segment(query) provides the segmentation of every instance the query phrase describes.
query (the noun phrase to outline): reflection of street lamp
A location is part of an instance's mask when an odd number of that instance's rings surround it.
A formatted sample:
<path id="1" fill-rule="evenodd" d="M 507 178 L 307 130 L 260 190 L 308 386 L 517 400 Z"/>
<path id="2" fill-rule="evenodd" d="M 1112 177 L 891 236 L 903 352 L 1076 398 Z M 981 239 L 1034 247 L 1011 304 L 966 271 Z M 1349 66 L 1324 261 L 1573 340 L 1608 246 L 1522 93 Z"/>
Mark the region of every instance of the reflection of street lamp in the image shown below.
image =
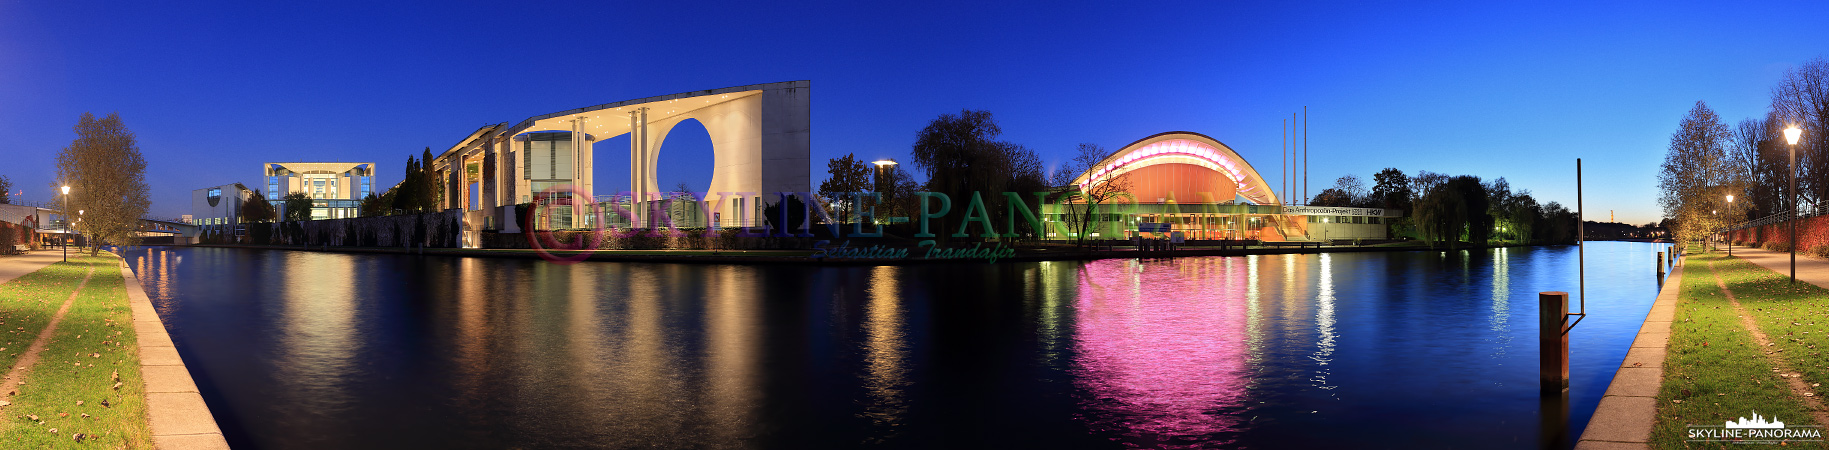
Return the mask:
<path id="1" fill-rule="evenodd" d="M 65 199 L 64 203 L 60 209 L 65 217 L 66 224 L 62 248 L 63 256 L 63 261 L 67 263 L 67 247 L 69 242 L 70 222 L 67 217 L 67 208 L 69 205 L 69 198 L 70 186 L 65 185 L 60 188 Z"/>
<path id="2" fill-rule="evenodd" d="M 1732 255 L 1732 228 L 1727 233 L 1727 244 L 1730 258 Z M 1734 195 L 1728 194 L 1730 195 L 1726 195 L 1726 199 L 1729 204 L 1730 210 L 1730 215 L 1731 217 L 1732 205 L 1734 199 Z"/>
<path id="3" fill-rule="evenodd" d="M 1791 234 L 1790 241 L 1791 263 L 1790 262 L 1791 278 L 1790 282 L 1794 284 L 1796 280 L 1795 273 L 1795 261 L 1797 242 L 1796 236 L 1797 208 L 1795 153 L 1795 145 L 1801 136 L 1802 130 L 1793 125 L 1783 131 L 1789 145 L 1790 179 L 1790 187 L 1792 202 Z"/>

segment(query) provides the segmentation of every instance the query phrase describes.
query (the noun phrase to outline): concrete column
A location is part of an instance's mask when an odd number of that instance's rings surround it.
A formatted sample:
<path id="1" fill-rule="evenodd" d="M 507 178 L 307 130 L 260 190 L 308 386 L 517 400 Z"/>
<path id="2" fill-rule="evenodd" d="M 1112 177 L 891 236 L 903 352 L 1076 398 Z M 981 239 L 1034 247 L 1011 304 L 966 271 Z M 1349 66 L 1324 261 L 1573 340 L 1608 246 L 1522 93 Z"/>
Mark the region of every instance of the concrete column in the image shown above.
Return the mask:
<path id="1" fill-rule="evenodd" d="M 1569 383 L 1568 337 L 1564 330 L 1567 315 L 1568 293 L 1559 291 L 1539 292 L 1540 314 L 1540 375 L 1542 390 L 1545 395 L 1556 395 L 1567 391 Z"/>
<path id="2" fill-rule="evenodd" d="M 630 192 L 632 196 L 630 207 L 634 219 L 632 227 L 647 228 L 646 221 L 650 215 L 646 212 L 648 193 L 646 187 L 650 182 L 647 175 L 653 171 L 648 165 L 649 157 L 649 142 L 647 108 L 637 108 L 630 112 L 630 140 L 631 144 L 630 157 Z"/>
<path id="3" fill-rule="evenodd" d="M 580 175 L 581 162 L 580 157 L 583 144 L 582 129 L 584 120 L 581 115 L 570 120 L 571 124 L 570 143 L 570 172 L 568 176 L 573 189 L 581 189 L 582 179 Z M 581 226 L 583 217 L 583 208 L 575 192 L 571 192 L 569 196 L 572 197 L 571 212 L 571 222 L 568 226 L 575 227 Z"/>

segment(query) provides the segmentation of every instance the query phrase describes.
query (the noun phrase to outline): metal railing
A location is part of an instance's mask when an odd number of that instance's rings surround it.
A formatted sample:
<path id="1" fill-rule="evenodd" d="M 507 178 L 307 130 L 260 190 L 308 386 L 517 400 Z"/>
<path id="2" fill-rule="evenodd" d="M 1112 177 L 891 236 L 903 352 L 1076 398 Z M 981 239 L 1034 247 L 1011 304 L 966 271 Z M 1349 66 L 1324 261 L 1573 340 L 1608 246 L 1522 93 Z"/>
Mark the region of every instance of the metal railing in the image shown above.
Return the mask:
<path id="1" fill-rule="evenodd" d="M 1788 211 L 1774 214 L 1764 217 L 1728 226 L 1720 231 L 1734 231 L 1785 222 L 1792 216 L 1792 212 Z M 1820 211 L 1799 215 L 1798 219 L 1806 219 L 1824 215 L 1825 213 Z"/>

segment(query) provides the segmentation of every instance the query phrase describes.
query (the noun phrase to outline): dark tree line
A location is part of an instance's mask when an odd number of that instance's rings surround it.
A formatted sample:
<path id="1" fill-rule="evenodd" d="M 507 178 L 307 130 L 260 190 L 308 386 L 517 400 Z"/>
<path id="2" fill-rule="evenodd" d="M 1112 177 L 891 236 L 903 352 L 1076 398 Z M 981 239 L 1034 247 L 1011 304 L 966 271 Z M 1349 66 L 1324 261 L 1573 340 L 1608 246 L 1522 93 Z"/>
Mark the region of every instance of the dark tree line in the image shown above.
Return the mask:
<path id="1" fill-rule="evenodd" d="M 444 184 L 431 165 L 433 157 L 428 146 L 418 158 L 409 155 L 404 171 L 402 182 L 378 195 L 372 192 L 362 200 L 360 215 L 365 216 L 373 216 L 438 212 L 443 209 L 440 204 L 445 191 Z"/>
<path id="2" fill-rule="evenodd" d="M 1044 165 L 1036 152 L 1022 145 L 997 139 L 1003 131 L 988 111 L 964 110 L 957 114 L 942 114 L 917 132 L 911 150 L 910 166 L 926 175 L 926 183 L 916 182 L 903 167 L 894 171 L 894 177 L 881 187 L 875 186 L 868 165 L 850 154 L 828 161 L 829 178 L 818 189 L 828 211 L 836 211 L 835 221 L 855 220 L 856 214 L 840 202 L 849 203 L 848 192 L 868 191 L 882 194 L 876 213 L 877 218 L 908 217 L 911 223 L 888 227 L 892 234 L 907 235 L 919 231 L 912 228 L 922 212 L 921 197 L 916 192 L 944 193 L 948 200 L 945 215 L 954 219 L 931 222 L 929 231 L 944 240 L 961 231 L 959 218 L 966 216 L 976 194 L 992 227 L 988 230 L 977 220 L 964 233 L 977 240 L 994 231 L 1000 238 L 1035 239 L 1041 231 L 1034 229 L 1020 211 L 1013 212 L 1020 217 L 1012 217 L 1006 192 L 1018 193 L 1030 215 L 1040 216 L 1040 204 L 1034 193 L 1049 191 Z M 938 197 L 929 197 L 928 212 L 939 214 L 942 203 Z M 801 205 L 789 204 L 789 227 L 798 226 L 793 211 Z M 779 206 L 770 204 L 771 212 Z"/>
<path id="3" fill-rule="evenodd" d="M 1368 190 L 1357 176 L 1347 175 L 1337 179 L 1335 185 L 1320 192 L 1309 204 L 1316 206 L 1398 209 L 1404 211 L 1404 217 L 1389 222 L 1391 236 L 1411 236 L 1428 242 L 1454 248 L 1464 242 L 1479 245 L 1490 243 L 1557 244 L 1575 242 L 1577 214 L 1556 202 L 1540 204 L 1527 189 L 1513 190 L 1503 177 L 1488 181 L 1472 175 L 1453 176 L 1422 170 L 1411 176 L 1396 168 L 1386 168 L 1373 175 L 1374 185 Z"/>

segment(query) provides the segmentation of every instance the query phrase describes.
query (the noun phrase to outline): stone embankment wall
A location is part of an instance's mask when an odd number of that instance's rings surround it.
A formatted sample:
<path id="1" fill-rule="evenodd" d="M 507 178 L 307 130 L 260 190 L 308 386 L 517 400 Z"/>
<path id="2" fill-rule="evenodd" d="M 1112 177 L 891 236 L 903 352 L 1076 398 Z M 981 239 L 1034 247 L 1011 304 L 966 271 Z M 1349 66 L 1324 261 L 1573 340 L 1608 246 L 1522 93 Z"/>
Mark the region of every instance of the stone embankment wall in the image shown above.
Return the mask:
<path id="1" fill-rule="evenodd" d="M 248 225 L 247 242 L 255 244 L 359 247 L 444 248 L 456 248 L 461 246 L 460 226 L 461 212 L 456 209 L 435 213 L 303 221 Z"/>

